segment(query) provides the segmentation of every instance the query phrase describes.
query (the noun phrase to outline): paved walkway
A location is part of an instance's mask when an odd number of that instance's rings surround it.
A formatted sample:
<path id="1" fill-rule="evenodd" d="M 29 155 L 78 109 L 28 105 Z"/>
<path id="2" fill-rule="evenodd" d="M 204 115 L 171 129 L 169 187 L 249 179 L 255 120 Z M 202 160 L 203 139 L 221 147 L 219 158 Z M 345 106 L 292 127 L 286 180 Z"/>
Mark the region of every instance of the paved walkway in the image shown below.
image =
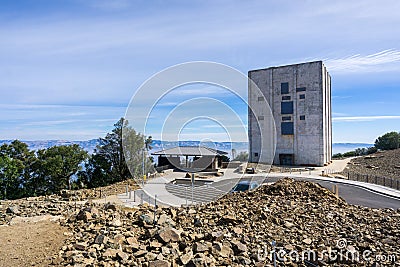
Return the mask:
<path id="1" fill-rule="evenodd" d="M 142 189 L 135 190 L 127 194 L 123 194 L 117 195 L 125 205 L 129 207 L 136 206 L 140 204 L 147 203 L 154 205 L 155 200 L 159 204 L 170 206 L 180 206 L 186 202 L 186 201 L 169 193 L 166 189 L 165 185 L 178 178 L 184 177 L 185 173 L 179 172 L 171 172 L 166 175 L 162 177 L 153 178 L 147 181 L 147 182 Z"/>
<path id="2" fill-rule="evenodd" d="M 319 181 L 327 181 L 341 184 L 346 185 L 348 185 L 360 187 L 375 193 L 384 195 L 386 196 L 400 199 L 400 191 L 391 188 L 373 184 L 369 183 L 355 181 L 337 178 L 326 177 L 310 174 L 312 175 L 302 174 L 303 175 L 296 174 L 278 173 L 271 174 L 266 178 L 273 178 L 277 177 L 282 178 L 284 177 L 299 178 L 311 179 Z"/>
<path id="3" fill-rule="evenodd" d="M 347 203 L 366 207 L 375 208 L 391 208 L 396 210 L 400 208 L 400 198 L 396 198 L 376 192 L 358 185 L 346 184 L 341 183 L 341 182 L 318 179 L 299 177 L 292 177 L 298 180 L 302 180 L 317 183 L 331 191 L 334 184 L 338 186 L 339 196 L 346 200 Z M 267 177 L 268 180 L 273 183 L 282 178 L 283 177 Z"/>
<path id="4" fill-rule="evenodd" d="M 347 165 L 354 157 L 350 158 L 348 158 L 341 160 L 333 160 L 332 163 L 327 166 L 321 167 L 313 167 L 314 169 L 310 171 L 305 171 L 303 170 L 307 167 L 300 167 L 296 166 L 291 168 L 283 168 L 287 171 L 284 173 L 288 173 L 290 169 L 292 173 L 300 173 L 301 171 L 301 174 L 305 173 L 309 174 L 318 175 L 322 174 L 322 170 L 326 173 L 332 173 L 336 172 L 337 173 L 343 171 Z"/>
<path id="5" fill-rule="evenodd" d="M 241 179 L 250 180 L 248 179 L 256 180 L 260 183 L 269 181 L 273 182 L 279 178 L 290 177 L 297 179 L 310 180 L 317 182 L 334 183 L 350 187 L 357 187 L 371 193 L 364 197 L 374 198 L 374 194 L 400 200 L 400 191 L 395 190 L 387 187 L 361 182 L 329 177 L 323 177 L 319 175 L 322 173 L 339 172 L 343 170 L 351 159 L 345 160 L 334 160 L 333 163 L 326 167 L 319 167 L 312 171 L 300 172 L 296 169 L 292 169 L 292 173 L 278 173 L 244 174 L 238 173 L 233 169 L 224 169 L 225 174 L 221 177 L 217 177 L 208 179 L 212 184 L 208 186 L 198 186 L 194 187 L 181 185 L 173 185 L 169 183 L 178 178 L 184 178 L 185 172 L 171 172 L 165 176 L 151 179 L 145 184 L 143 188 L 126 194 L 121 194 L 117 197 L 127 206 L 132 207 L 140 204 L 147 203 L 154 205 L 155 201 L 160 205 L 175 206 L 189 205 L 193 203 L 198 203 L 212 201 L 225 192 L 227 192 Z M 398 202 L 394 202 L 392 206 L 396 206 Z"/>

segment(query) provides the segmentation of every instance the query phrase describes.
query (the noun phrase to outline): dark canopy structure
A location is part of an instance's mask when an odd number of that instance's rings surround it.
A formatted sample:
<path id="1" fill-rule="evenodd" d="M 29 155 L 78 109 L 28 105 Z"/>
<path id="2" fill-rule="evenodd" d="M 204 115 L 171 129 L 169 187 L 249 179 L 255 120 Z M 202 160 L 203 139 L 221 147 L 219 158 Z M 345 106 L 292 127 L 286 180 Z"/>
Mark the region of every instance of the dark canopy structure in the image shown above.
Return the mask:
<path id="1" fill-rule="evenodd" d="M 152 155 L 158 156 L 158 166 L 168 166 L 174 168 L 181 169 L 187 171 L 212 170 L 216 170 L 220 167 L 222 163 L 221 156 L 229 154 L 223 151 L 207 147 L 201 146 L 179 146 L 171 148 L 152 153 Z M 181 157 L 183 157 L 185 161 L 181 162 Z"/>

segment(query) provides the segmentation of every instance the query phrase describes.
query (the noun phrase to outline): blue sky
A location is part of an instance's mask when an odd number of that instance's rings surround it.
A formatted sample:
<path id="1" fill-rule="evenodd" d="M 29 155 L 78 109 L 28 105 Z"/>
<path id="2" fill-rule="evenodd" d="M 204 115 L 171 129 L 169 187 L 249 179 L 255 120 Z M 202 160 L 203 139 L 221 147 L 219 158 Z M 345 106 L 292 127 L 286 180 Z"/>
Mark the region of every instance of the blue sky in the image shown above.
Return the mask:
<path id="1" fill-rule="evenodd" d="M 363 142 L 372 143 L 376 137 L 390 130 L 400 131 L 399 87 L 400 81 L 400 1 L 176 1 L 80 0 L 60 1 L 30 0 L 12 1 L 2 0 L 0 9 L 0 139 L 15 139 L 30 140 L 53 139 L 84 140 L 103 136 L 112 129 L 112 124 L 125 114 L 126 107 L 138 87 L 152 75 L 172 65 L 190 61 L 215 61 L 231 66 L 246 74 L 248 70 L 312 60 L 324 60 L 332 77 L 334 127 L 333 132 L 333 142 Z M 185 139 L 193 139 L 210 133 L 222 140 L 226 132 L 214 122 L 201 119 L 188 125 L 182 132 Z M 156 119 L 173 107 L 173 103 L 186 100 L 180 92 L 163 98 L 153 114 Z M 234 105 L 240 118 L 246 119 L 246 108 L 233 104 L 240 100 L 223 93 L 224 100 Z M 218 98 L 218 90 L 202 90 L 193 91 L 191 97 L 205 96 Z"/>

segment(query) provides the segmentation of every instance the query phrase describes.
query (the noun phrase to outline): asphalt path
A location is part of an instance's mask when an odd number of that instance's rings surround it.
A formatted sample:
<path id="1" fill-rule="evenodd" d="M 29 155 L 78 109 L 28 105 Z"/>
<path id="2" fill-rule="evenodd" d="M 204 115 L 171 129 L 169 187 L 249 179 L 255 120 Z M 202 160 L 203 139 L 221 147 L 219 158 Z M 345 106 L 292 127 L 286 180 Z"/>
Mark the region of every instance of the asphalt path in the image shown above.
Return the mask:
<path id="1" fill-rule="evenodd" d="M 315 182 L 328 189 L 332 190 L 332 185 L 337 184 L 339 188 L 339 196 L 346 200 L 350 204 L 356 205 L 373 208 L 391 208 L 396 210 L 400 208 L 400 199 L 394 198 L 387 196 L 379 194 L 361 187 L 333 182 L 307 178 L 301 177 L 296 177 L 295 180 L 301 180 Z M 283 178 L 279 177 L 267 177 L 265 182 L 275 182 Z"/>
<path id="2" fill-rule="evenodd" d="M 240 180 L 254 180 L 261 184 L 262 183 L 272 183 L 284 178 L 282 177 L 273 177 L 267 176 L 267 178 L 255 175 L 253 176 L 246 176 L 241 178 L 231 179 L 226 179 L 205 185 L 197 185 L 191 189 L 188 184 L 173 185 L 171 184 L 166 184 L 166 190 L 171 194 L 183 199 L 188 199 L 193 200 L 198 203 L 212 201 L 227 192 Z M 293 177 L 297 180 L 301 180 L 315 182 L 332 191 L 332 185 L 337 184 L 339 188 L 339 196 L 346 200 L 350 204 L 373 208 L 391 208 L 396 210 L 400 208 L 400 199 L 384 195 L 367 189 L 363 187 L 335 182 L 303 177 Z M 154 199 L 145 193 L 144 201 L 151 203 L 154 203 Z M 140 196 L 139 191 L 136 195 Z"/>

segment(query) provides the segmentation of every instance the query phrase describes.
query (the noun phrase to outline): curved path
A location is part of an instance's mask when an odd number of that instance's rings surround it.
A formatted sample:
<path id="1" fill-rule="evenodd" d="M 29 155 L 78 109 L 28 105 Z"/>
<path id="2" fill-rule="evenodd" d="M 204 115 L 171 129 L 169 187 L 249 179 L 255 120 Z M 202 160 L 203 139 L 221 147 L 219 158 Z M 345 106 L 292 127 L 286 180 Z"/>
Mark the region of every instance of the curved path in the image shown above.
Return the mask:
<path id="1" fill-rule="evenodd" d="M 400 198 L 392 197 L 372 191 L 358 185 L 348 184 L 344 184 L 340 181 L 329 181 L 301 176 L 291 177 L 297 180 L 302 180 L 317 183 L 326 188 L 331 190 L 334 184 L 338 185 L 339 189 L 339 196 L 345 199 L 350 204 L 351 204 L 374 208 L 389 208 L 396 209 L 400 208 Z M 188 199 L 189 204 L 192 200 L 197 203 L 206 202 L 215 200 L 230 188 L 237 182 L 237 179 L 228 179 L 221 181 L 213 183 L 215 184 L 204 186 L 193 186 L 193 196 L 192 193 L 192 189 L 190 186 L 170 184 L 166 184 L 167 191 L 177 197 L 184 199 Z M 273 183 L 284 177 L 269 177 L 263 178 L 265 183 Z M 241 180 L 249 180 L 254 177 L 247 176 L 242 178 Z M 226 187 L 220 189 L 219 187 Z"/>
<path id="2" fill-rule="evenodd" d="M 339 196 L 345 199 L 348 203 L 363 206 L 374 208 L 385 208 L 400 209 L 400 191 L 377 185 L 343 179 L 324 177 L 319 176 L 322 170 L 333 170 L 337 171 L 343 169 L 349 160 L 335 161 L 327 168 L 318 168 L 313 171 L 293 174 L 289 173 L 275 173 L 251 175 L 243 175 L 236 172 L 232 169 L 226 169 L 224 176 L 210 180 L 211 184 L 193 187 L 193 198 L 192 195 L 192 186 L 172 184 L 171 182 L 177 178 L 182 178 L 185 173 L 176 172 L 172 172 L 166 176 L 152 179 L 148 181 L 142 189 L 133 191 L 129 194 L 122 194 L 117 197 L 127 206 L 135 206 L 145 202 L 153 205 L 155 200 L 155 195 L 157 195 L 157 203 L 170 206 L 180 206 L 195 203 L 201 203 L 215 200 L 225 192 L 228 192 L 235 185 L 238 180 L 244 180 L 253 179 L 260 183 L 267 183 L 274 182 L 284 177 L 290 177 L 296 179 L 309 181 L 318 183 L 330 190 L 333 184 L 338 184 L 339 188 Z"/>
<path id="3" fill-rule="evenodd" d="M 359 185 L 351 184 L 345 184 L 340 181 L 330 181 L 305 177 L 291 177 L 299 180 L 309 181 L 320 184 L 322 186 L 332 191 L 332 185 L 337 184 L 339 188 L 339 196 L 346 200 L 350 204 L 373 208 L 385 208 L 400 209 L 400 198 L 388 196 L 368 189 Z M 268 182 L 275 182 L 283 177 L 267 177 L 266 180 Z"/>

